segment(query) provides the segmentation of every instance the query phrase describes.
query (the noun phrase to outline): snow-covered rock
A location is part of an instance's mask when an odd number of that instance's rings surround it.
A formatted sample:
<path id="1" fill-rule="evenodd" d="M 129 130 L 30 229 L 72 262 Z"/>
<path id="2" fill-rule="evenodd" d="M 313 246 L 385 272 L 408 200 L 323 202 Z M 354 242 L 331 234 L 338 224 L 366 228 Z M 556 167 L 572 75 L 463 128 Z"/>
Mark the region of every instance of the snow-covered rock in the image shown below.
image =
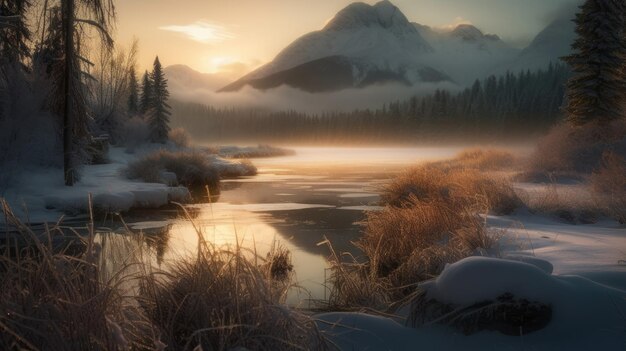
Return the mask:
<path id="1" fill-rule="evenodd" d="M 421 284 L 420 287 L 425 290 L 427 299 L 434 299 L 443 303 L 448 303 L 458 305 L 469 305 L 488 300 L 493 300 L 506 293 L 511 293 L 517 297 L 551 303 L 554 291 L 559 290 L 558 281 L 543 270 L 535 265 L 518 261 L 480 257 L 471 257 L 447 266 L 437 279 Z"/>

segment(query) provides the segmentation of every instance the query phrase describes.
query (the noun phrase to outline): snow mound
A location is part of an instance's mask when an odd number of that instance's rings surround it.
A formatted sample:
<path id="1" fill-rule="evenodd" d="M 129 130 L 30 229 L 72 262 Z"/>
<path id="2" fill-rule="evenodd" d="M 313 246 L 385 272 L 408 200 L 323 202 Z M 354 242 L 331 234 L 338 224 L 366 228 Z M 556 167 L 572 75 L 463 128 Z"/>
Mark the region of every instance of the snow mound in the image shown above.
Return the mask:
<path id="1" fill-rule="evenodd" d="M 524 262 L 483 257 L 471 257 L 447 266 L 442 273 L 436 280 L 421 284 L 421 288 L 427 291 L 427 297 L 443 303 L 448 303 L 458 305 L 468 305 L 488 300 L 493 300 L 506 293 L 510 293 L 518 297 L 546 302 L 551 302 L 550 293 L 559 290 L 560 283 L 538 266 Z"/>
<path id="2" fill-rule="evenodd" d="M 535 266 L 539 268 L 548 274 L 552 274 L 554 269 L 553 265 L 549 261 L 532 256 L 527 255 L 523 255 L 507 254 L 502 258 L 509 260 L 517 261 L 527 263 Z"/>

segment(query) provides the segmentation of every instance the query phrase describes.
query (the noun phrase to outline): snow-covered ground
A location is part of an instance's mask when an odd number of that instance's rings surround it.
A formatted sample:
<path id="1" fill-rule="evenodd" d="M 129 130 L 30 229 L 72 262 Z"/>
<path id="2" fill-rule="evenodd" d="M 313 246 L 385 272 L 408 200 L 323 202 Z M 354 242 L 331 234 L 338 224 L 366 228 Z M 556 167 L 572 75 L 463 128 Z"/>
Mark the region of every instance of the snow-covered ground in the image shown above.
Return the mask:
<path id="1" fill-rule="evenodd" d="M 437 279 L 421 284 L 428 297 L 441 302 L 463 307 L 495 298 L 505 293 L 511 293 L 516 297 L 540 302 L 552 307 L 552 317 L 548 326 L 540 330 L 520 336 L 508 336 L 496 331 L 482 331 L 468 335 L 450 326 L 438 324 L 411 328 L 404 318 L 408 316 L 408 306 L 398 311 L 399 318 L 390 318 L 360 313 L 329 313 L 317 315 L 318 323 L 343 350 L 406 350 L 410 349 L 447 350 L 626 350 L 626 264 L 621 260 L 626 260 L 626 228 L 613 221 L 606 220 L 592 225 L 574 225 L 561 223 L 556 219 L 523 213 L 501 217 L 490 216 L 487 221 L 492 228 L 503 231 L 499 256 L 504 258 L 472 257 L 448 266 Z"/>
<path id="2" fill-rule="evenodd" d="M 163 146 L 156 145 L 146 145 L 131 154 L 125 152 L 125 148 L 111 147 L 109 154 L 110 164 L 84 166 L 81 171 L 81 180 L 71 187 L 64 186 L 62 171 L 58 169 L 44 169 L 25 171 L 20 174 L 18 185 L 10 188 L 2 195 L 8 202 L 17 216 L 31 223 L 57 222 L 62 214 L 80 217 L 89 211 L 89 194 L 91 194 L 93 208 L 113 212 L 122 212 L 137 208 L 158 208 L 172 201 L 184 203 L 190 198 L 188 189 L 181 186 L 170 186 L 158 183 L 146 183 L 136 180 L 130 180 L 123 173 L 128 163 Z M 246 166 L 239 162 L 226 160 L 216 155 L 206 155 L 214 166 L 218 168 L 218 172 L 230 174 L 244 173 Z M 170 177 L 164 177 L 164 183 L 171 181 Z M 1 216 L 0 223 L 6 220 Z"/>

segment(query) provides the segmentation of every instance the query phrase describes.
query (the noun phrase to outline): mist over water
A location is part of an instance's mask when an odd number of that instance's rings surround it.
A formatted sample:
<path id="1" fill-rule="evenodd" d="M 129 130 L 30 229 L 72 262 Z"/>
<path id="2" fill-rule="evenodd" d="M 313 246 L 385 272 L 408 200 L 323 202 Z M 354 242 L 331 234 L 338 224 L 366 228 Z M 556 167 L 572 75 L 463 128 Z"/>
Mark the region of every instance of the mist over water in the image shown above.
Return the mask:
<path id="1" fill-rule="evenodd" d="M 208 89 L 199 88 L 179 87 L 173 81 L 172 88 L 172 98 L 179 101 L 199 103 L 217 108 L 260 109 L 275 111 L 284 111 L 293 110 L 306 113 L 318 113 L 344 111 L 351 111 L 357 109 L 374 109 L 379 108 L 384 104 L 393 101 L 408 99 L 413 96 L 427 94 L 439 89 L 444 89 L 455 92 L 461 88 L 453 82 L 431 83 L 422 83 L 418 86 L 408 86 L 400 84 L 386 84 L 376 85 L 365 88 L 356 88 L 324 93 L 311 93 L 285 86 L 263 91 L 252 88 L 248 86 L 237 92 L 218 92 Z"/>

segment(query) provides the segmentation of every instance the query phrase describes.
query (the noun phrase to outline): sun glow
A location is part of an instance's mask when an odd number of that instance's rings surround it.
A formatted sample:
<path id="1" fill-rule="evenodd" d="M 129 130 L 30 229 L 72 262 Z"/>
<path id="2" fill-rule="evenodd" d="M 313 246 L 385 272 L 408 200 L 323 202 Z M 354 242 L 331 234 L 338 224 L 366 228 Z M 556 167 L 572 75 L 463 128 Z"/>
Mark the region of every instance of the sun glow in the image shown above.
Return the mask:
<path id="1" fill-rule="evenodd" d="M 235 35 L 229 31 L 224 26 L 203 20 L 200 20 L 193 23 L 185 25 L 171 25 L 159 27 L 159 29 L 183 34 L 191 40 L 207 44 L 220 43 L 235 37 Z"/>

